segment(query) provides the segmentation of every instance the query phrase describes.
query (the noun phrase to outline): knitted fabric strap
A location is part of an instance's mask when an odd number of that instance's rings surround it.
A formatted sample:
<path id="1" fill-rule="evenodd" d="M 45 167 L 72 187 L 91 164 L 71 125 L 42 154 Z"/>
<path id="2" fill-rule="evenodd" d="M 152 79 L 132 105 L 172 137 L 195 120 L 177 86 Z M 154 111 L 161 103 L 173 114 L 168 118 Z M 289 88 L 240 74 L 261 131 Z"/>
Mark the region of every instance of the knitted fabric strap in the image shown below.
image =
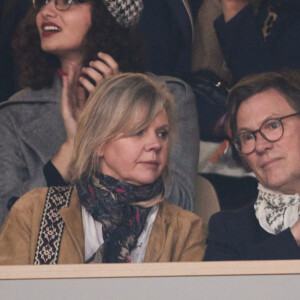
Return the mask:
<path id="1" fill-rule="evenodd" d="M 40 226 L 36 250 L 35 252 L 34 263 L 35 265 L 46 264 L 57 264 L 62 236 L 65 224 L 59 212 L 62 207 L 69 207 L 71 195 L 73 188 L 72 184 L 71 186 L 53 187 L 49 187 L 47 194 Z"/>

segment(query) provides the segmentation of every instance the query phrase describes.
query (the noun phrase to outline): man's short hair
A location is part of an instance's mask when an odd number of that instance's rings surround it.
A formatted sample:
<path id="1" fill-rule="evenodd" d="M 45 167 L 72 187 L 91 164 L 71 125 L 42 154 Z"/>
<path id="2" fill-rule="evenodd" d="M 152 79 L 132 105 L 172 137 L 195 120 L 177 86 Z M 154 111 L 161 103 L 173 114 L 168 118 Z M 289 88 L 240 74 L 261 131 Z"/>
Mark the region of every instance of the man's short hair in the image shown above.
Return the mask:
<path id="1" fill-rule="evenodd" d="M 292 108 L 296 111 L 300 111 L 300 70 L 284 70 L 280 72 L 268 72 L 256 75 L 247 76 L 241 80 L 230 90 L 228 98 L 228 110 L 230 123 L 230 127 L 233 137 L 235 136 L 237 129 L 236 119 L 238 110 L 242 102 L 257 94 L 268 90 L 273 89 L 279 92 L 285 99 Z"/>

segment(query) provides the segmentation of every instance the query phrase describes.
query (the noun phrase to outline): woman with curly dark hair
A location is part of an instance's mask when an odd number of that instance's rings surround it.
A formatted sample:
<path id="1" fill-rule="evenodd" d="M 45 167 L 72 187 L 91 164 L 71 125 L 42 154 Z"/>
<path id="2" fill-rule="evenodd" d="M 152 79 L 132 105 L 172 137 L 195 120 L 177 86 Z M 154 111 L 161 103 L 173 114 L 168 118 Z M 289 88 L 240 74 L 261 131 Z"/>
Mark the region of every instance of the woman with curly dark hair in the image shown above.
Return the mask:
<path id="1" fill-rule="evenodd" d="M 63 1 L 56 1 L 58 4 L 54 6 L 59 10 L 59 5 L 64 5 L 71 8 L 61 13 L 64 15 L 68 12 L 73 13 L 72 8 L 79 6 L 82 11 L 81 5 L 87 5 L 89 12 L 88 12 L 91 23 L 81 43 L 82 50 L 80 61 L 82 65 L 87 67 L 92 60 L 99 60 L 98 52 L 107 53 L 118 63 L 121 72 L 144 72 L 144 59 L 141 39 L 139 39 L 135 28 L 131 28 L 137 20 L 133 13 L 132 20 L 121 20 L 119 24 L 108 10 L 103 1 L 83 1 L 85 0 L 75 1 L 65 0 Z M 63 29 L 58 27 L 41 32 L 38 22 L 47 22 L 52 19 L 47 16 L 51 3 L 45 6 L 45 0 L 33 0 L 35 8 L 31 10 L 23 21 L 18 31 L 13 43 L 16 59 L 21 69 L 20 83 L 21 87 L 30 87 L 34 90 L 52 86 L 58 68 L 62 68 L 61 64 L 62 60 L 56 50 L 52 51 L 47 48 L 47 43 L 51 36 L 59 43 L 58 37 L 55 33 L 63 33 Z M 108 67 L 112 67 L 102 54 L 99 57 L 107 63 Z M 82 22 L 74 20 L 79 28 L 83 26 Z M 72 34 L 76 32 L 77 28 L 72 27 L 70 30 Z M 69 35 L 64 36 L 62 35 L 61 39 L 70 39 Z M 135 13 L 138 14 L 142 7 L 139 7 Z M 107 73 L 104 69 L 100 67 L 100 71 Z M 109 3 L 114 1 L 105 1 Z"/>
<path id="2" fill-rule="evenodd" d="M 78 119 L 90 93 L 98 82 L 122 72 L 144 72 L 142 43 L 135 28 L 143 8 L 142 0 L 33 0 L 33 7 L 22 23 L 13 44 L 21 71 L 20 84 L 25 88 L 0 105 L 0 227 L 11 206 L 19 197 L 33 188 L 67 184 L 68 172 Z M 199 150 L 196 113 L 192 92 L 182 81 L 172 78 L 162 77 L 157 79 L 166 83 L 167 87 L 174 97 L 178 112 L 178 137 L 171 152 L 171 167 L 172 175 L 166 185 L 166 199 L 187 209 L 192 209 L 194 194 L 194 179 L 197 173 L 198 150 Z M 74 93 L 71 98 L 62 96 L 69 91 Z M 72 101 L 63 101 L 63 99 L 72 99 Z"/>

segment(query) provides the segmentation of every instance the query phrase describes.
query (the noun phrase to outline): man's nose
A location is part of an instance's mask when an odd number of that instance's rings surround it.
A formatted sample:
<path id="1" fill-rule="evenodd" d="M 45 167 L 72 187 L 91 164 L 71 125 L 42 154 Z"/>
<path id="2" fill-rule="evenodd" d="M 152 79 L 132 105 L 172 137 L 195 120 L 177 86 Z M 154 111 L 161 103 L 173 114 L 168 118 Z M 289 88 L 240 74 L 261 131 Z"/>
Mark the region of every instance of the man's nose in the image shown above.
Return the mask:
<path id="1" fill-rule="evenodd" d="M 255 150 L 258 152 L 263 152 L 268 149 L 272 148 L 273 144 L 274 143 L 267 140 L 262 136 L 260 132 L 259 131 L 256 135 L 256 141 Z"/>

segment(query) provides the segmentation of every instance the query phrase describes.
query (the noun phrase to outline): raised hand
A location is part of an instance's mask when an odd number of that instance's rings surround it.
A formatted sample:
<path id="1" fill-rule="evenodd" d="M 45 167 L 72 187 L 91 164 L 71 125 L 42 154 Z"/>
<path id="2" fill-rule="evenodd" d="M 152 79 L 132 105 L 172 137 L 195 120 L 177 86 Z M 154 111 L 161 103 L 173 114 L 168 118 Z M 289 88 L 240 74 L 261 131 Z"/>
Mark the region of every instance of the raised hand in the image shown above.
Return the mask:
<path id="1" fill-rule="evenodd" d="M 80 68 L 74 64 L 70 64 L 66 74 L 62 76 L 63 87 L 62 92 L 61 108 L 61 112 L 64 123 L 66 134 L 66 140 L 62 145 L 58 153 L 51 160 L 53 164 L 66 182 L 68 179 L 68 171 L 71 160 L 74 142 L 75 135 L 77 130 L 77 122 L 84 107 L 86 102 L 86 97 L 85 93 L 84 88 L 79 85 L 78 79 L 80 75 Z"/>
<path id="2" fill-rule="evenodd" d="M 61 110 L 62 115 L 64 122 L 65 127 L 67 136 L 67 141 L 73 140 L 75 135 L 76 131 L 77 122 L 86 102 L 86 96 L 84 90 L 84 88 L 79 85 L 78 80 L 80 73 L 80 68 L 75 65 L 70 65 L 68 71 L 66 75 L 62 76 L 63 87 L 62 91 Z"/>
<path id="3" fill-rule="evenodd" d="M 82 72 L 84 76 L 79 76 L 79 81 L 86 90 L 90 93 L 94 90 L 95 86 L 96 85 L 104 79 L 109 78 L 119 73 L 119 67 L 117 63 L 109 54 L 104 54 L 106 53 L 99 52 L 98 54 L 99 60 L 95 60 L 90 62 L 88 67 L 86 67 L 82 68 Z"/>

